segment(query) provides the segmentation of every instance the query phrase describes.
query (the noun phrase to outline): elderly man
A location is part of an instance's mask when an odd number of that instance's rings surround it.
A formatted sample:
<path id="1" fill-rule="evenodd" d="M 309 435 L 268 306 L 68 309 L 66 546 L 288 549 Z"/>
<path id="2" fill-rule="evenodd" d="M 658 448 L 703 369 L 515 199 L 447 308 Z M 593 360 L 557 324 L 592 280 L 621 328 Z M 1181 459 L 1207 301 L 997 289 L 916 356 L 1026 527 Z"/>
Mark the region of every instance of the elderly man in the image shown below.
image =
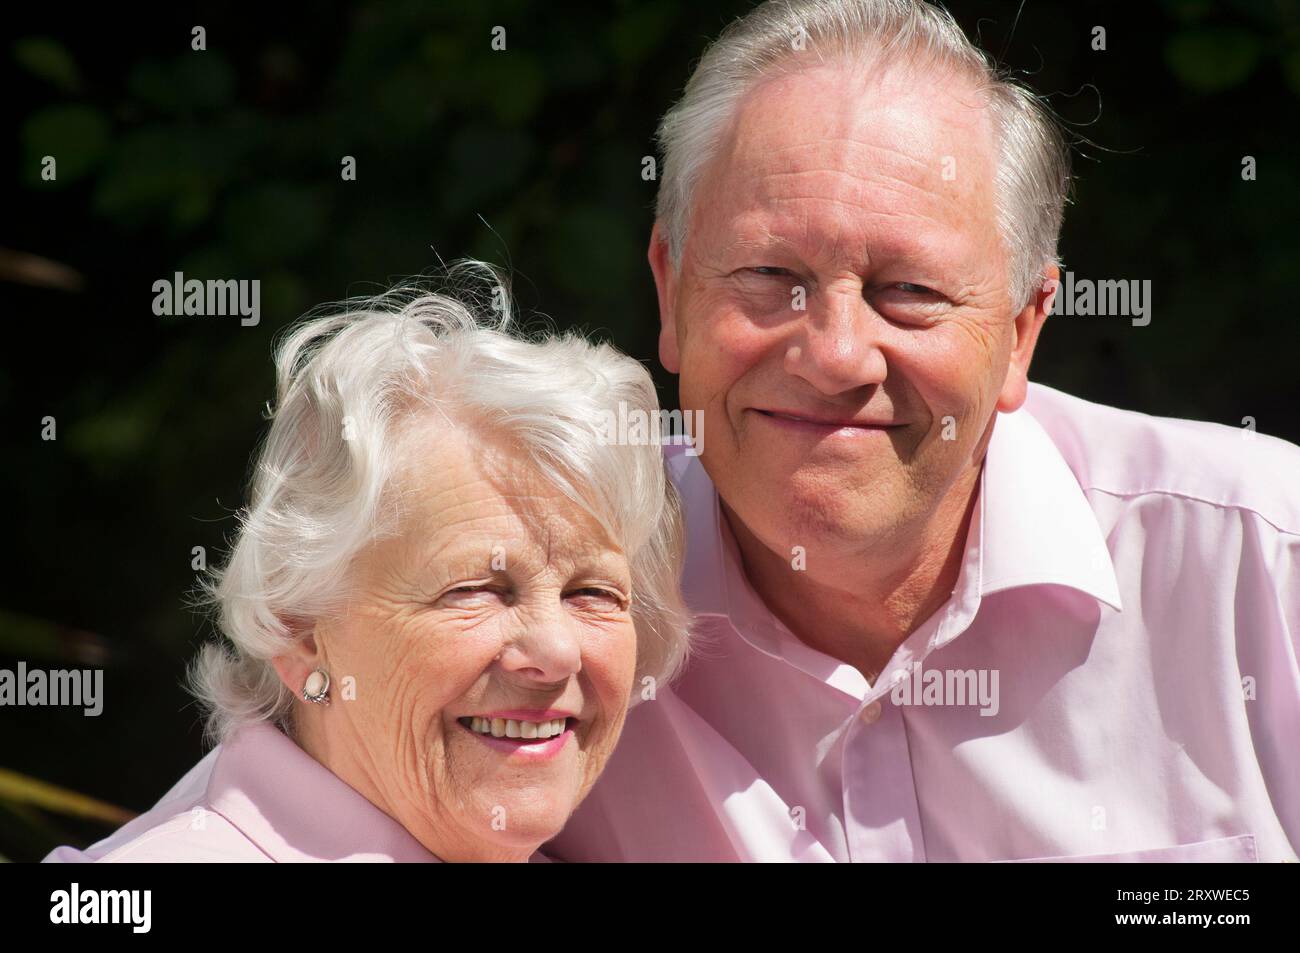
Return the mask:
<path id="1" fill-rule="evenodd" d="M 635 708 L 611 767 L 548 853 L 569 860 L 1001 861 L 1006 860 L 1294 860 L 1300 838 L 1300 450 L 1281 441 L 1216 425 L 1162 419 L 1091 404 L 1026 380 L 1058 276 L 1056 246 L 1069 177 L 1068 145 L 1033 95 L 997 76 L 946 13 L 914 0 L 767 2 L 730 27 L 710 49 L 659 130 L 665 160 L 650 254 L 662 314 L 661 360 L 680 377 L 681 406 L 703 414 L 709 429 L 700 458 L 671 450 L 670 467 L 685 501 L 690 541 L 684 585 L 702 641 L 682 681 Z"/>

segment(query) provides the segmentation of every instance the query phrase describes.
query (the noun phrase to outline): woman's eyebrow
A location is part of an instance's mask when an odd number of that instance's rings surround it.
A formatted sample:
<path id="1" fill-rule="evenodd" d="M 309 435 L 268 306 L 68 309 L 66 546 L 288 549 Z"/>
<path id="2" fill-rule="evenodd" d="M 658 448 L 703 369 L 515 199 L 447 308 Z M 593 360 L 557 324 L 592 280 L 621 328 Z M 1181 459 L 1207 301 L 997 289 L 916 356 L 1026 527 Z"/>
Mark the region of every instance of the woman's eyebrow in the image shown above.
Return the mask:
<path id="1" fill-rule="evenodd" d="M 422 548 L 418 563 L 425 575 L 448 576 L 463 573 L 474 575 L 496 574 L 507 569 L 511 563 L 509 547 L 486 543 L 482 545 L 465 545 L 463 541 L 453 538 L 444 544 L 431 549 Z"/>
<path id="2" fill-rule="evenodd" d="M 622 585 L 630 585 L 631 570 L 627 559 L 623 554 L 615 550 L 607 550 L 575 562 L 573 574 L 578 576 L 591 575 L 603 576 Z"/>

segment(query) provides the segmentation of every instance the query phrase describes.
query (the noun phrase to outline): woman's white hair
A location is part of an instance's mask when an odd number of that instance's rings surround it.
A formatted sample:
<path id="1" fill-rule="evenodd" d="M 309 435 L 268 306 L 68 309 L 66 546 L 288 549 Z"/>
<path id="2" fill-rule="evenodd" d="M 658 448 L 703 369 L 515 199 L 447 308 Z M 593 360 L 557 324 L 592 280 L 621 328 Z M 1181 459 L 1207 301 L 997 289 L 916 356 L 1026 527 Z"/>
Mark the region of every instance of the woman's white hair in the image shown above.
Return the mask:
<path id="1" fill-rule="evenodd" d="M 204 645 L 189 671 L 188 686 L 206 712 L 208 739 L 219 743 L 246 722 L 272 721 L 289 730 L 294 698 L 269 662 L 343 600 L 351 561 L 369 542 L 394 529 L 397 462 L 402 429 L 427 414 L 507 440 L 523 466 L 530 466 L 596 519 L 628 556 L 633 592 L 631 611 L 637 634 L 637 686 L 649 675 L 665 685 L 677 674 L 688 653 L 688 616 L 678 588 L 684 547 L 681 510 L 658 445 L 611 444 L 601 424 L 622 404 L 658 419 L 655 387 L 644 366 L 606 344 L 515 327 L 505 282 L 491 266 L 470 259 L 450 265 L 443 278 L 454 294 L 436 294 L 418 285 L 316 311 L 284 336 L 276 351 L 277 397 L 229 559 L 203 586 L 225 639 Z"/>
<path id="2" fill-rule="evenodd" d="M 706 167 L 712 162 L 745 94 L 770 74 L 839 59 L 947 67 L 971 77 L 985 93 L 993 118 L 1000 152 L 995 187 L 999 234 L 1007 253 L 1010 298 L 1018 311 L 1042 284 L 1046 264 L 1058 264 L 1057 247 L 1070 180 L 1070 150 L 1060 126 L 1042 99 L 994 65 L 967 37 L 947 11 L 920 0 L 769 0 L 729 25 L 706 50 L 678 102 L 663 116 L 656 135 L 664 158 L 655 214 L 663 227 L 672 263 L 680 270 L 696 191 Z"/>

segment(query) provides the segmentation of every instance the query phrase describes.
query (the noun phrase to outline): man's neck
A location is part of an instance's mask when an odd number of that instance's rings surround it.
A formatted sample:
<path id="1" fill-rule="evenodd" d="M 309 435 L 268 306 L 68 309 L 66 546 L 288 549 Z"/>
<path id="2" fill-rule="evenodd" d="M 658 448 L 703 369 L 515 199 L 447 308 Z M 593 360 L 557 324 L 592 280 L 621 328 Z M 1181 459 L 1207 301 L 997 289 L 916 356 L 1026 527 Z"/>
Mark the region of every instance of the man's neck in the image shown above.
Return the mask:
<path id="1" fill-rule="evenodd" d="M 959 575 L 968 531 L 980 485 L 978 466 L 957 483 L 923 525 L 906 527 L 843 558 L 817 561 L 817 547 L 808 545 L 809 567 L 795 571 L 789 561 L 758 540 L 724 502 L 720 506 L 737 542 L 747 577 L 768 608 L 805 644 L 858 669 L 873 684 L 898 647 L 951 597 Z"/>

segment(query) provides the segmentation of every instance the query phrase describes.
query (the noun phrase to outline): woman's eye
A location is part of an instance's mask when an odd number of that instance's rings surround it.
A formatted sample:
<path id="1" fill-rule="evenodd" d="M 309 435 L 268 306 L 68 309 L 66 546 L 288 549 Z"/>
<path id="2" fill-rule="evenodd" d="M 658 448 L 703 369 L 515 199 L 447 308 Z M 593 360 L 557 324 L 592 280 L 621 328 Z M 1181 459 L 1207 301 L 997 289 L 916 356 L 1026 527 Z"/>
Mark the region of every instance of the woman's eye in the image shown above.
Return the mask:
<path id="1" fill-rule="evenodd" d="M 506 598 L 506 593 L 498 587 L 486 585 L 467 585 L 453 588 L 445 592 L 443 598 L 453 602 L 475 601 L 485 598 Z"/>
<path id="2" fill-rule="evenodd" d="M 601 603 L 611 606 L 615 606 L 621 609 L 626 606 L 626 600 L 622 595 L 612 590 L 596 587 L 584 587 L 566 592 L 566 598 L 576 597 L 586 602 L 593 603 Z"/>

